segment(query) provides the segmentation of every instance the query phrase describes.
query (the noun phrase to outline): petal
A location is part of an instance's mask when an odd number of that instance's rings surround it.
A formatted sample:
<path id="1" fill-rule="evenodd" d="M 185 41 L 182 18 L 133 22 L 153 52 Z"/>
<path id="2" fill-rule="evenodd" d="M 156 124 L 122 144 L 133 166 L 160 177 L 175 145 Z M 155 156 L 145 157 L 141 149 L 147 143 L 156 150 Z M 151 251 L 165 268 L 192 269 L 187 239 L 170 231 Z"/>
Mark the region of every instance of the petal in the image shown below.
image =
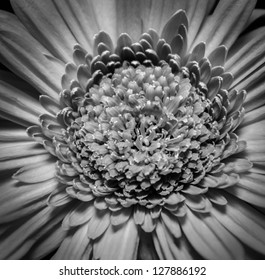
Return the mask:
<path id="1" fill-rule="evenodd" d="M 66 216 L 63 221 L 62 226 L 64 229 L 68 229 L 71 227 L 75 227 L 83 224 L 88 222 L 95 214 L 95 210 L 94 207 L 86 202 L 84 203 L 80 203 L 69 212 Z"/>
<path id="2" fill-rule="evenodd" d="M 264 129 L 265 125 L 265 120 L 261 120 L 263 121 L 258 121 L 244 126 L 239 128 L 236 132 L 240 139 L 245 140 L 261 140 L 265 138 L 265 133 Z M 264 109 L 265 111 L 265 108 Z"/>
<path id="3" fill-rule="evenodd" d="M 206 56 L 217 47 L 222 44 L 229 48 L 234 42 L 245 26 L 255 6 L 256 2 L 255 0 L 236 0 L 234 1 L 224 0 L 219 2 L 212 15 L 211 14 L 203 24 L 197 37 L 193 43 L 192 48 L 197 44 L 202 41 L 206 41 Z"/>
<path id="4" fill-rule="evenodd" d="M 174 259 L 174 257 L 170 249 L 170 244 L 168 243 L 168 239 L 166 235 L 166 231 L 167 231 L 165 227 L 161 222 L 162 221 L 158 221 L 156 226 L 155 231 L 153 231 L 152 235 L 155 248 L 159 257 L 159 259 L 163 259 L 172 260 Z"/>
<path id="5" fill-rule="evenodd" d="M 93 44 L 93 38 L 96 33 L 100 30 L 105 30 L 104 26 L 100 26 L 101 21 L 105 19 L 105 17 L 102 17 L 102 11 L 100 11 L 100 22 L 97 17 L 99 12 L 94 8 L 94 5 L 100 5 L 99 3 L 95 3 L 101 1 L 89 1 L 85 0 L 73 1 L 69 0 L 65 1 L 56 0 L 52 2 L 54 2 L 55 6 L 60 13 L 63 19 L 66 24 L 66 27 L 63 27 L 64 29 L 68 27 L 74 37 L 77 41 L 88 53 L 92 54 Z M 108 6 L 110 1 L 106 2 L 105 3 L 101 3 L 101 8 Z M 70 50 L 74 47 L 69 44 L 69 48 Z M 53 18 L 54 22 L 53 24 L 57 24 Z"/>
<path id="6" fill-rule="evenodd" d="M 51 179 L 55 177 L 55 163 L 52 161 L 48 161 L 38 164 L 28 165 L 18 170 L 13 176 L 14 179 L 24 183 L 36 183 L 45 181 Z"/>
<path id="7" fill-rule="evenodd" d="M 248 75 L 254 74 L 253 78 L 255 78 L 254 71 L 265 62 L 264 55 L 265 44 L 264 27 L 258 29 L 246 34 L 237 40 L 233 46 L 230 50 L 228 54 L 228 59 L 225 65 L 227 71 L 231 72 L 234 76 L 234 81 L 231 87 L 237 86 L 243 79 L 247 78 L 250 83 L 253 79 Z"/>
<path id="8" fill-rule="evenodd" d="M 203 22 L 212 8 L 216 1 L 210 1 L 198 0 L 200 1 L 196 1 L 191 2 L 187 9 L 187 13 L 189 22 L 188 43 L 188 50 L 190 50 L 190 46 L 191 46 L 199 31 Z"/>
<path id="9" fill-rule="evenodd" d="M 119 33 L 118 35 L 117 25 L 122 23 L 118 21 L 118 17 L 117 14 L 118 12 L 122 13 L 122 5 L 118 5 L 116 0 L 111 0 L 107 1 L 103 0 L 92 0 L 87 2 L 92 4 L 89 7 L 93 14 L 92 20 L 94 21 L 91 25 L 94 26 L 96 22 L 98 27 L 98 31 L 102 30 L 106 32 L 110 35 L 112 39 L 116 41 L 118 37 Z M 94 15 L 95 17 L 95 21 L 93 19 Z M 88 20 L 91 21 L 91 19 Z"/>
<path id="10" fill-rule="evenodd" d="M 14 180 L 10 180 L 5 183 L 3 181 L 1 188 L 1 201 L 0 208 L 1 222 L 5 222 L 19 218 L 24 216 L 33 212 L 41 206 L 45 206 L 46 204 L 47 197 L 51 192 L 55 190 L 58 184 L 57 179 L 52 179 L 40 183 L 34 184 L 20 185 L 16 182 Z"/>
<path id="11" fill-rule="evenodd" d="M 164 232 L 164 236 L 165 236 L 171 252 L 174 257 L 174 259 L 182 260 L 199 259 L 201 258 L 198 254 L 192 247 L 190 243 L 186 239 L 185 235 L 183 235 L 179 238 L 175 239 L 173 235 L 167 230 L 163 222 L 161 224 Z"/>
<path id="12" fill-rule="evenodd" d="M 13 86 L 16 82 L 15 77 L 11 76 L 10 77 L 14 78 L 12 82 L 7 82 L 0 80 L 0 115 L 5 118 L 22 125 L 38 124 L 38 118 L 39 114 L 46 112 L 39 103 L 37 99 L 31 96 L 17 88 Z"/>
<path id="13" fill-rule="evenodd" d="M 61 227 L 61 226 L 60 222 L 59 224 L 55 226 L 45 235 L 34 244 L 27 255 L 26 254 L 26 259 L 41 259 L 45 257 L 52 252 L 57 248 L 60 246 L 64 239 L 67 231 L 63 231 Z"/>
<path id="14" fill-rule="evenodd" d="M 0 171 L 9 170 L 11 170 L 22 167 L 26 165 L 30 165 L 35 163 L 37 164 L 50 159 L 51 157 L 50 155 L 46 153 L 40 154 L 37 151 L 36 155 L 29 156 L 27 153 L 26 156 L 19 158 L 16 157 L 13 159 L 2 161 L 0 161 Z M 44 151 L 44 149 L 40 150 L 43 151 Z"/>
<path id="15" fill-rule="evenodd" d="M 240 124 L 239 128 L 244 127 L 251 124 L 257 123 L 265 119 L 265 109 L 264 105 L 246 113 L 241 124 Z"/>
<path id="16" fill-rule="evenodd" d="M 232 258 L 230 250 L 225 246 L 226 240 L 221 240 L 219 236 L 217 235 L 216 231 L 209 227 L 205 220 L 208 216 L 212 219 L 210 216 L 204 215 L 199 217 L 189 210 L 187 210 L 186 218 L 180 218 L 180 223 L 184 233 L 189 241 L 192 245 L 197 251 L 202 256 L 207 259 L 228 259 Z"/>
<path id="17" fill-rule="evenodd" d="M 173 215 L 169 214 L 171 213 L 167 211 L 162 211 L 161 214 L 161 219 L 165 225 L 168 231 L 176 238 L 180 238 L 182 233 L 181 234 L 181 229 L 177 218 Z"/>
<path id="18" fill-rule="evenodd" d="M 138 254 L 137 259 L 144 260 L 157 260 L 158 258 L 153 242 L 151 234 L 143 232 L 139 232 L 140 237 L 139 235 L 140 243 L 139 241 Z"/>
<path id="19" fill-rule="evenodd" d="M 64 260 L 85 260 L 89 259 L 92 250 L 92 246 L 91 241 L 87 236 L 87 224 L 84 224 L 84 225 L 80 227 L 73 233 L 74 232 L 69 232 L 67 237 L 64 239 L 56 253 L 52 258 L 53 259 Z"/>
<path id="20" fill-rule="evenodd" d="M 265 207 L 265 175 L 256 173 L 250 172 L 249 173 L 241 175 L 236 187 L 232 188 L 228 188 L 230 189 L 226 190 L 238 197 L 245 201 L 246 201 L 254 205 L 262 207 Z"/>
<path id="21" fill-rule="evenodd" d="M 160 35 L 164 27 L 164 26 L 171 16 L 178 10 L 185 10 L 190 24 L 193 28 L 196 24 L 196 28 L 200 26 L 200 21 L 204 16 L 198 15 L 204 10 L 203 13 L 208 13 L 215 1 L 210 1 L 210 3 L 207 3 L 207 7 L 206 12 L 204 9 L 199 11 L 199 7 L 202 5 L 205 6 L 204 3 L 206 1 L 196 0 L 180 0 L 176 1 L 172 0 L 153 0 L 148 8 L 147 5 L 147 16 L 143 18 L 144 26 L 144 30 L 151 28 L 155 29 Z M 191 34 L 190 39 L 192 40 L 194 34 Z M 195 28 L 194 33 L 197 33 L 197 30 Z"/>
<path id="22" fill-rule="evenodd" d="M 0 161 L 6 161 L 12 159 L 30 156 L 31 155 L 37 155 L 46 154 L 47 152 L 41 145 L 35 142 L 31 141 L 25 142 L 27 141 L 22 141 L 24 142 L 10 142 L 8 143 L 4 142 L 0 143 Z"/>
<path id="23" fill-rule="evenodd" d="M 228 201 L 225 211 L 221 211 L 221 209 L 214 208 L 212 211 L 213 215 L 233 234 L 240 240 L 248 246 L 257 251 L 265 255 L 265 238 L 264 240 L 265 232 L 265 216 L 246 203 L 227 193 L 223 193 Z"/>
<path id="24" fill-rule="evenodd" d="M 27 134 L 25 129 L 21 128 L 14 127 L 6 128 L 2 127 L 4 128 L 0 128 L 0 141 L 2 142 L 6 142 L 8 141 L 13 142 L 18 141 L 16 142 L 24 141 L 28 141 L 32 140 Z"/>
<path id="25" fill-rule="evenodd" d="M 171 43 L 172 39 L 178 34 L 178 31 L 179 27 L 183 24 L 187 29 L 188 24 L 188 20 L 186 16 L 186 14 L 183 10 L 179 10 L 170 18 L 164 27 L 161 34 L 161 38 L 166 40 L 166 42 Z"/>
<path id="26" fill-rule="evenodd" d="M 19 76 L 28 82 L 43 94 L 49 95 L 55 99 L 58 99 L 58 94 L 61 88 L 61 77 L 64 72 L 64 68 L 62 63 L 54 59 L 50 59 L 49 52 L 33 38 L 17 19 L 14 15 L 1 11 L 0 16 L 0 58 L 2 63 Z"/>
<path id="27" fill-rule="evenodd" d="M 66 63 L 72 60 L 72 55 L 73 47 L 77 42 L 71 31 L 62 17 L 59 10 L 56 5 L 53 1 L 42 1 L 38 0 L 34 1 L 26 0 L 12 0 L 11 3 L 16 15 L 29 31 L 33 37 L 34 37 L 44 46 L 51 52 L 51 54 L 60 59 Z"/>
<path id="28" fill-rule="evenodd" d="M 132 0 L 125 1 L 121 0 L 117 0 L 116 3 L 116 8 L 117 30 L 117 34 L 125 33 L 129 34 L 133 41 L 137 41 L 142 33 L 144 32 L 144 21 L 143 19 L 147 17 L 147 12 L 150 7 L 151 3 L 151 1 Z"/>
<path id="29" fill-rule="evenodd" d="M 100 239 L 94 242 L 93 249 L 93 259 L 112 260 L 117 260 L 136 259 L 139 241 L 138 231 L 133 219 L 131 217 L 126 223 L 119 227 L 110 226 L 104 234 Z"/>
<path id="30" fill-rule="evenodd" d="M 110 214 L 108 210 L 104 210 L 100 211 L 96 211 L 95 215 L 90 219 L 88 223 L 88 227 L 87 234 L 89 238 L 94 239 L 98 238 L 99 237 L 106 231 L 109 226 L 110 222 Z"/>
<path id="31" fill-rule="evenodd" d="M 110 216 L 111 224 L 114 226 L 122 225 L 123 224 L 130 218 L 132 210 L 132 207 L 128 207 L 130 208 L 124 208 L 122 209 L 111 213 L 111 218 Z"/>
<path id="32" fill-rule="evenodd" d="M 24 243 L 28 241 L 30 242 L 29 246 L 33 244 L 34 240 L 35 239 L 31 240 L 28 238 L 37 231 L 43 226 L 47 223 L 50 218 L 50 213 L 51 215 L 52 210 L 47 207 L 40 211 L 19 227 L 4 240 L 0 243 L 0 259 L 2 259 L 15 258 L 11 256 L 22 246 L 20 245 L 26 244 Z M 30 246 L 25 247 L 27 248 L 22 248 L 25 249 L 19 252 L 20 254 L 15 256 L 18 258 L 22 256 L 27 252 L 26 249 L 29 250 Z"/>

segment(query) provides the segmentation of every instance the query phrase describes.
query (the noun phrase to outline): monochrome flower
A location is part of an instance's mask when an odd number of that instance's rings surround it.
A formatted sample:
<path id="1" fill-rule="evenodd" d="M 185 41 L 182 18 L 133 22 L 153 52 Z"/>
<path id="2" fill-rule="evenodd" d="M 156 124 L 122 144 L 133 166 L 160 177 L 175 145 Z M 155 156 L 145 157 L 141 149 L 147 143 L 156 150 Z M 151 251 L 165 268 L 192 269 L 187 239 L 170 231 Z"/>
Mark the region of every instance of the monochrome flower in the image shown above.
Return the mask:
<path id="1" fill-rule="evenodd" d="M 265 72 L 265 27 L 247 29 L 264 12 L 254 9 L 257 1 L 241 0 L 230 1 L 178 0 L 90 0 L 70 1 L 10 0 L 15 13 L 0 12 L 0 61 L 14 73 L 0 71 L 0 172 L 1 176 L 0 203 L 0 255 L 2 259 L 40 259 L 52 255 L 53 259 L 242 259 L 264 258 L 265 253 L 265 136 L 264 132 L 265 118 L 264 82 Z"/>

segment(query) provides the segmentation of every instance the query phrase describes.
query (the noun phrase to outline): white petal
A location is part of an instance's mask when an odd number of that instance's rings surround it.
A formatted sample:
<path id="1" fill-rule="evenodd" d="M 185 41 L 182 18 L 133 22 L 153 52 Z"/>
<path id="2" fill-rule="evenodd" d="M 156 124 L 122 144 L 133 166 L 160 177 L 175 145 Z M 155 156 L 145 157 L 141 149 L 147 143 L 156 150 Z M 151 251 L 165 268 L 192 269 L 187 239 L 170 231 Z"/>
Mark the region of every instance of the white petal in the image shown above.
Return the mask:
<path id="1" fill-rule="evenodd" d="M 30 156 L 28 154 L 24 157 L 11 159 L 10 160 L 0 161 L 0 171 L 16 169 L 24 166 L 29 165 L 36 163 L 40 163 L 46 160 L 48 160 L 52 157 L 50 155 L 46 153 L 44 154 L 39 154 Z"/>
<path id="2" fill-rule="evenodd" d="M 138 231 L 133 219 L 131 217 L 127 222 L 120 227 L 116 227 L 110 226 L 101 238 L 94 243 L 93 248 L 93 255 L 94 259 L 117 260 L 135 259 L 136 258 L 139 241 Z"/>
<path id="3" fill-rule="evenodd" d="M 199 217 L 189 210 L 187 210 L 187 214 L 184 218 L 180 218 L 180 223 L 184 233 L 189 241 L 192 245 L 197 251 L 202 256 L 207 259 L 230 259 L 231 255 L 228 249 L 224 245 L 225 240 L 220 240 L 214 231 L 207 225 L 205 221 L 202 217 L 207 217 L 207 215 Z"/>
<path id="4" fill-rule="evenodd" d="M 32 35 L 56 57 L 62 60 L 66 63 L 72 60 L 72 55 L 73 47 L 77 42 L 60 13 L 60 11 L 52 1 L 44 1 L 38 0 L 34 1 L 24 0 L 12 0 L 11 3 L 15 13 L 21 21 L 26 27 Z"/>
<path id="5" fill-rule="evenodd" d="M 54 178 L 55 176 L 56 169 L 55 168 L 55 164 L 53 161 L 47 162 L 49 161 L 42 163 L 38 164 L 28 165 L 18 170 L 13 176 L 14 179 L 25 183 L 34 183 L 41 182 Z"/>
<path id="6" fill-rule="evenodd" d="M 265 207 L 265 175 L 257 173 L 249 172 L 246 174 L 241 174 L 239 182 L 238 182 L 236 187 L 232 188 L 229 188 L 228 191 L 238 197 L 254 205 L 262 207 Z"/>
<path id="7" fill-rule="evenodd" d="M 168 240 L 166 234 L 167 229 L 165 227 L 160 221 L 158 221 L 156 226 L 155 231 L 153 231 L 152 235 L 155 248 L 159 257 L 159 259 L 163 259 L 170 260 L 174 259 L 174 257 L 170 249 L 170 245 L 168 242 Z"/>
<path id="8" fill-rule="evenodd" d="M 98 238 L 99 237 L 106 231 L 109 226 L 110 222 L 110 214 L 108 210 L 103 210 L 99 211 L 96 211 L 95 215 L 89 220 L 88 224 L 88 228 L 87 233 L 89 238 L 94 239 Z"/>
<path id="9" fill-rule="evenodd" d="M 262 27 L 258 29 L 246 34 L 237 40 L 233 46 L 230 50 L 228 55 L 228 59 L 225 65 L 227 71 L 231 72 L 234 76 L 234 81 L 232 87 L 239 83 L 254 71 L 265 62 L 264 56 L 265 52 L 265 38 L 264 34 L 265 28 Z"/>
<path id="10" fill-rule="evenodd" d="M 265 133 L 264 129 L 265 125 L 265 120 L 263 120 L 261 121 L 255 122 L 249 125 L 244 126 L 240 128 L 236 131 L 236 133 L 239 137 L 240 140 L 261 140 L 265 138 Z M 265 108 L 264 109 L 265 111 Z"/>
<path id="11" fill-rule="evenodd" d="M 36 184 L 20 185 L 12 180 L 2 184 L 1 189 L 0 206 L 0 210 L 1 222 L 5 222 L 19 218 L 27 215 L 39 208 L 46 205 L 47 196 L 56 189 L 58 183 L 56 179 L 52 179 L 41 183 Z"/>
<path id="12" fill-rule="evenodd" d="M 61 227 L 61 224 L 59 224 L 55 227 L 53 227 L 52 231 L 48 232 L 44 237 L 39 240 L 34 244 L 30 250 L 28 255 L 27 256 L 28 259 L 40 259 L 46 256 L 60 246 L 60 245 L 64 239 L 67 231 L 63 231 Z"/>
<path id="13" fill-rule="evenodd" d="M 25 129 L 21 128 L 0 128 L 0 141 L 2 142 L 12 141 L 10 142 L 17 141 L 30 141 L 32 140 L 27 134 Z"/>
<path id="14" fill-rule="evenodd" d="M 61 88 L 61 77 L 64 72 L 64 68 L 63 64 L 56 60 L 49 59 L 49 56 L 45 56 L 45 54 L 49 55 L 49 51 L 44 48 L 41 44 L 34 39 L 17 19 L 14 15 L 1 11 L 0 16 L 0 34 L 1 32 L 0 41 L 0 54 L 1 62 L 7 66 L 11 70 L 19 76 L 23 78 L 43 94 L 49 95 L 55 99 L 58 99 L 58 94 Z"/>
<path id="15" fill-rule="evenodd" d="M 188 7 L 187 9 L 187 13 L 189 22 L 188 41 L 188 50 L 191 51 L 190 48 L 196 36 L 200 29 L 203 22 L 207 16 L 212 7 L 215 3 L 215 1 L 209 1 L 200 0 L 196 1 L 187 1 L 185 2 L 190 2 Z"/>
<path id="16" fill-rule="evenodd" d="M 244 202 L 231 195 L 225 194 L 226 199 L 228 200 L 228 204 L 226 206 L 225 211 L 221 211 L 213 208 L 212 212 L 221 223 L 233 234 L 240 240 L 247 245 L 253 249 L 263 254 L 265 253 L 265 222 L 265 216 Z"/>
<path id="17" fill-rule="evenodd" d="M 0 143 L 0 160 L 3 161 L 12 159 L 17 158 L 24 157 L 32 155 L 39 155 L 47 153 L 45 149 L 39 144 L 35 142 L 28 142 L 22 141 L 24 142 L 12 142 L 8 143 L 4 142 Z"/>
<path id="18" fill-rule="evenodd" d="M 13 253 L 17 251 L 21 246 L 22 245 L 29 240 L 29 237 L 37 231 L 49 221 L 51 212 L 52 212 L 50 208 L 45 207 L 42 211 L 40 211 L 21 226 L 19 227 L 11 234 L 4 240 L 0 243 L 0 259 L 3 259 L 12 258 Z M 19 257 L 23 256 L 27 251 L 24 249 L 26 251 L 21 251 Z M 26 249 L 30 248 L 28 245 Z"/>
<path id="19" fill-rule="evenodd" d="M 166 211 L 162 211 L 161 214 L 161 218 L 167 228 L 168 231 L 176 238 L 180 238 L 181 236 L 181 229 L 178 220 L 175 216 L 170 214 L 170 213 Z"/>
<path id="20" fill-rule="evenodd" d="M 92 203 L 92 205 L 87 202 L 85 202 L 77 205 L 77 207 L 74 207 L 66 216 L 63 221 L 62 226 L 64 229 L 68 229 L 71 227 L 75 227 L 83 224 L 90 220 L 95 214 L 95 209 L 93 205 Z"/>
<path id="21" fill-rule="evenodd" d="M 236 0 L 232 1 L 228 0 L 224 0 L 219 2 L 212 15 L 211 14 L 203 24 L 197 37 L 193 43 L 192 49 L 196 44 L 202 41 L 206 41 L 206 56 L 217 47 L 223 44 L 229 48 L 234 42 L 245 26 L 248 20 L 255 5 L 256 1 L 242 0 Z"/>
<path id="22" fill-rule="evenodd" d="M 87 236 L 87 224 L 84 224 L 84 225 L 78 228 L 75 232 L 76 233 L 69 232 L 68 235 L 63 241 L 56 253 L 53 257 L 52 259 L 65 260 L 80 260 L 89 259 L 90 253 L 91 255 L 92 246 L 91 241 Z"/>

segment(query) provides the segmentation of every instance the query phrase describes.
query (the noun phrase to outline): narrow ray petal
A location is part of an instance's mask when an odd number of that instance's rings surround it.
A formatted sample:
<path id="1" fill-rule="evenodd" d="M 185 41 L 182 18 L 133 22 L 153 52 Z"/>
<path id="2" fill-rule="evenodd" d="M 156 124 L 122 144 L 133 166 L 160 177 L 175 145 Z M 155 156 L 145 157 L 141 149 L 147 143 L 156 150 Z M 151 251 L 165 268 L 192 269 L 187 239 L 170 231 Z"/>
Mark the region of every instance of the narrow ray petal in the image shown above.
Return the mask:
<path id="1" fill-rule="evenodd" d="M 213 209 L 212 213 L 225 227 L 241 241 L 246 244 L 253 249 L 259 252 L 264 254 L 265 250 L 265 242 L 264 238 L 265 234 L 264 220 L 264 216 L 256 210 L 244 202 L 237 199 L 233 196 L 225 194 L 225 196 L 229 203 L 227 205 L 224 211 Z"/>
<path id="2" fill-rule="evenodd" d="M 17 19 L 14 15 L 1 11 L 0 16 L 1 28 L 0 26 L 1 37 L 0 54 L 1 62 L 16 74 L 24 79 L 32 85 L 43 94 L 49 95 L 55 99 L 58 99 L 58 93 L 60 90 L 60 78 L 64 71 L 63 64 L 62 64 L 55 60 L 51 60 L 44 55 L 44 53 L 49 53 L 40 43 L 33 38 Z"/>
<path id="3" fill-rule="evenodd" d="M 241 32 L 245 26 L 255 5 L 256 1 L 241 0 L 237 0 L 232 2 L 228 0 L 224 0 L 219 2 L 212 15 L 209 16 L 202 26 L 198 35 L 194 42 L 196 44 L 204 40 L 207 44 L 206 54 L 208 54 L 217 47 L 222 44 L 227 45 L 225 46 L 230 47 Z"/>
<path id="4" fill-rule="evenodd" d="M 93 250 L 94 254 L 93 255 L 94 259 L 110 260 L 111 259 L 122 260 L 131 259 L 135 259 L 137 252 L 139 241 L 138 231 L 133 219 L 129 219 L 126 223 L 119 227 L 110 226 L 104 234 L 100 239 L 94 242 L 93 246 Z"/>
<path id="5" fill-rule="evenodd" d="M 87 236 L 87 224 L 84 224 L 84 225 L 78 228 L 74 233 L 70 232 L 68 236 L 64 239 L 56 253 L 52 258 L 53 259 L 64 260 L 85 260 L 89 259 L 90 253 L 91 255 L 92 247 L 91 241 Z"/>

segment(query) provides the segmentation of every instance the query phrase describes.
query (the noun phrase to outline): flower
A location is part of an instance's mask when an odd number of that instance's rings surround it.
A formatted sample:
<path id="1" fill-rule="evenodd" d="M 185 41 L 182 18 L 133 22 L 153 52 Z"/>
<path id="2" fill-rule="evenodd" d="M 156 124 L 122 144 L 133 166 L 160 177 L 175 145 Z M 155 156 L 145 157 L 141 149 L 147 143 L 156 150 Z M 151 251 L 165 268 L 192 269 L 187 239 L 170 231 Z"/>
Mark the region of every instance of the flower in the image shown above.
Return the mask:
<path id="1" fill-rule="evenodd" d="M 265 13 L 254 9 L 256 2 L 247 0 L 194 1 L 170 0 L 166 1 L 94 0 L 70 1 L 11 0 L 15 15 L 0 11 L 0 61 L 15 73 L 1 71 L 0 92 L 0 113 L 1 117 L 0 148 L 1 191 L 0 202 L 0 256 L 4 259 L 37 259 L 51 257 L 57 259 L 227 259 L 263 258 L 265 254 L 265 191 L 264 84 L 264 55 L 265 45 L 264 26 L 253 30 L 245 28 Z"/>

